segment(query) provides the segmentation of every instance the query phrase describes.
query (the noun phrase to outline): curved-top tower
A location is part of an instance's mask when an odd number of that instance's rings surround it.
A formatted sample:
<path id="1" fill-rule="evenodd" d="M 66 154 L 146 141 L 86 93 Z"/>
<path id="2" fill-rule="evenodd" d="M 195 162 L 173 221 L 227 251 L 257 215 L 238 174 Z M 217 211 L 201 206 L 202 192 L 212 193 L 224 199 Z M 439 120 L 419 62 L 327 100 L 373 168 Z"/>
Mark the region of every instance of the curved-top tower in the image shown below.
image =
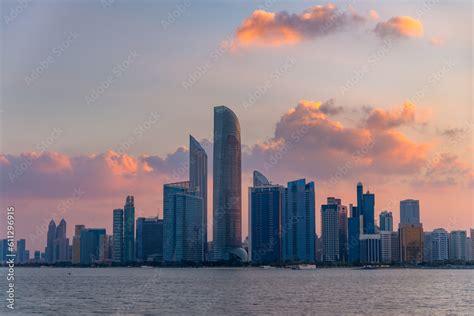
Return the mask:
<path id="1" fill-rule="evenodd" d="M 228 260 L 235 256 L 237 249 L 241 247 L 241 148 L 240 125 L 237 116 L 228 108 L 224 106 L 218 106 L 214 108 L 214 137 L 213 160 L 213 244 L 214 260 Z"/>

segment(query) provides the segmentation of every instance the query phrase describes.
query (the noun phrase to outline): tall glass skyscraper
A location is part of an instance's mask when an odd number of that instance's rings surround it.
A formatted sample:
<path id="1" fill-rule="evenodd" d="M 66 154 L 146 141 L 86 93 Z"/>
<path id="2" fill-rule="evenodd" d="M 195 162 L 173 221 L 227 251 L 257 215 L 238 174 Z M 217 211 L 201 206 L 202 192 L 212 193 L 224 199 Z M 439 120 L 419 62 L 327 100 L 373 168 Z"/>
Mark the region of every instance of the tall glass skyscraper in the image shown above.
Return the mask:
<path id="1" fill-rule="evenodd" d="M 92 228 L 86 229 L 81 229 L 80 236 L 81 234 L 80 241 L 80 264 L 90 264 L 95 262 L 99 260 L 100 256 L 100 242 L 101 236 L 106 235 L 106 230 L 101 228 L 91 229 Z"/>
<path id="2" fill-rule="evenodd" d="M 45 249 L 45 255 L 47 264 L 48 263 L 54 263 L 55 259 L 54 254 L 54 245 L 56 238 L 56 225 L 53 219 L 49 223 L 48 227 L 47 238 L 47 245 Z"/>
<path id="3" fill-rule="evenodd" d="M 196 195 L 202 198 L 202 225 L 201 229 L 203 237 L 202 236 L 203 252 L 203 261 L 207 252 L 207 179 L 207 154 L 200 144 L 194 137 L 190 135 L 189 144 L 190 151 L 189 162 L 190 165 L 189 170 L 189 176 L 190 186 L 194 193 Z"/>
<path id="4" fill-rule="evenodd" d="M 321 205 L 321 225 L 322 251 L 322 260 L 328 262 L 332 262 L 339 261 L 339 245 L 338 212 L 338 206 L 342 202 L 338 199 L 335 199 L 330 197 L 326 204 Z"/>
<path id="5" fill-rule="evenodd" d="M 136 243 L 137 259 L 143 261 L 163 261 L 163 220 L 158 219 L 158 217 L 146 218 L 141 217 L 137 218 L 136 225 Z"/>
<path id="6" fill-rule="evenodd" d="M 123 209 L 114 209 L 113 212 L 113 252 L 112 257 L 113 261 L 118 262 L 123 262 L 124 256 L 124 214 Z"/>
<path id="7" fill-rule="evenodd" d="M 253 187 L 249 187 L 249 238 L 250 242 L 249 246 L 250 260 L 255 263 L 278 263 L 281 259 L 281 226 L 282 198 L 284 190 L 283 186 L 277 185 L 271 185 L 267 179 L 258 171 L 254 171 L 253 178 Z"/>
<path id="8" fill-rule="evenodd" d="M 379 220 L 380 230 L 383 231 L 393 231 L 393 219 L 392 212 L 386 211 L 382 211 L 379 216 Z"/>
<path id="9" fill-rule="evenodd" d="M 224 260 L 228 260 L 234 258 L 241 258 L 245 255 L 242 251 L 241 244 L 242 240 L 241 231 L 241 143 L 240 126 L 237 116 L 228 108 L 224 106 L 219 106 L 214 108 L 214 137 L 213 160 L 213 249 L 215 261 Z"/>
<path id="10" fill-rule="evenodd" d="M 418 200 L 406 199 L 408 200 L 404 200 L 400 201 L 400 224 L 420 224 L 420 211 L 419 200 Z"/>
<path id="11" fill-rule="evenodd" d="M 124 262 L 131 262 L 135 260 L 135 240 L 134 236 L 135 232 L 135 217 L 134 196 L 127 196 L 126 201 L 124 208 Z"/>
<path id="12" fill-rule="evenodd" d="M 288 186 L 285 190 L 283 197 L 282 226 L 282 257 L 283 261 L 296 261 L 313 262 L 315 258 L 315 191 L 314 182 L 306 183 L 305 179 L 301 179 L 292 182 L 288 182 Z"/>
<path id="13" fill-rule="evenodd" d="M 163 207 L 164 216 L 163 225 L 164 240 L 163 247 L 163 260 L 166 262 L 182 262 L 186 261 L 193 262 L 201 262 L 203 258 L 202 209 L 203 204 L 200 196 L 194 194 L 189 185 L 189 181 L 176 183 L 165 184 L 163 190 L 164 194 Z"/>
<path id="14" fill-rule="evenodd" d="M 363 220 L 364 234 L 374 234 L 375 232 L 375 220 L 374 215 L 375 217 L 375 195 L 367 191 L 367 193 L 363 194 Z"/>

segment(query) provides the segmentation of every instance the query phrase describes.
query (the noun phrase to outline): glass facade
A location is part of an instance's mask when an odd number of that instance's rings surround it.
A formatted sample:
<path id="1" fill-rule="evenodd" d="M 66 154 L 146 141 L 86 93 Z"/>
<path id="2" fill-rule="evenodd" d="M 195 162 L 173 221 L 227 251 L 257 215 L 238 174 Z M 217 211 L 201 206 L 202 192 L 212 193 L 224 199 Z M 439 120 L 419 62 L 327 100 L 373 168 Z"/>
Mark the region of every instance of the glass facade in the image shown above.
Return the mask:
<path id="1" fill-rule="evenodd" d="M 123 245 L 124 254 L 123 258 L 124 262 L 130 262 L 135 261 L 135 237 L 134 239 L 135 231 L 135 217 L 134 196 L 127 196 L 126 201 L 124 208 L 124 247 Z"/>
<path id="2" fill-rule="evenodd" d="M 81 229 L 80 252 L 80 264 L 89 264 L 94 263 L 100 259 L 100 242 L 101 236 L 106 234 L 106 229 Z"/>
<path id="3" fill-rule="evenodd" d="M 123 241 L 124 235 L 124 222 L 123 209 L 114 209 L 113 212 L 113 253 L 112 257 L 114 262 L 123 262 L 124 257 L 123 246 L 124 245 Z"/>
<path id="4" fill-rule="evenodd" d="M 232 259 L 234 254 L 238 254 L 241 247 L 242 236 L 241 235 L 241 146 L 240 127 L 238 119 L 234 113 L 228 108 L 224 106 L 219 106 L 214 108 L 214 138 L 213 161 L 213 250 L 215 261 Z"/>
<path id="5" fill-rule="evenodd" d="M 136 241 L 137 259 L 143 261 L 162 261 L 163 257 L 163 220 L 161 220 L 156 217 L 152 218 L 138 218 L 136 224 L 137 229 L 136 232 Z"/>

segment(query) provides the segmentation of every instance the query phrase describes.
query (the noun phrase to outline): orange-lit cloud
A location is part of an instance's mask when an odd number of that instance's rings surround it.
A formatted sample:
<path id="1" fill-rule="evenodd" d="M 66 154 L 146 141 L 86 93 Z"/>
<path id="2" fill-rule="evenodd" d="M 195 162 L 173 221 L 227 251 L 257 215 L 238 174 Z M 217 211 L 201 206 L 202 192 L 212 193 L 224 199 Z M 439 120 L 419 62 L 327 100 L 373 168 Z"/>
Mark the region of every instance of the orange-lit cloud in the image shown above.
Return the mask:
<path id="1" fill-rule="evenodd" d="M 381 38 L 390 37 L 402 37 L 406 38 L 415 37 L 415 38 L 423 36 L 424 31 L 422 23 L 418 20 L 409 16 L 398 16 L 390 18 L 388 21 L 383 22 L 379 22 L 376 26 L 374 30 L 375 34 Z"/>
<path id="2" fill-rule="evenodd" d="M 430 38 L 429 43 L 434 46 L 443 46 L 445 43 L 445 39 L 443 37 L 435 36 Z"/>
<path id="3" fill-rule="evenodd" d="M 379 18 L 379 15 L 376 10 L 373 10 L 373 9 L 369 11 L 369 15 L 371 19 L 376 20 L 380 19 Z"/>
<path id="4" fill-rule="evenodd" d="M 250 46 L 263 47 L 274 47 L 297 44 L 305 40 L 315 38 L 346 29 L 347 27 L 355 25 L 365 20 L 355 12 L 345 12 L 340 10 L 333 4 L 314 6 L 304 11 L 300 14 L 291 14 L 285 11 L 277 12 L 269 12 L 262 10 L 255 10 L 250 17 L 244 20 L 242 24 L 237 30 L 233 47 L 246 47 Z"/>

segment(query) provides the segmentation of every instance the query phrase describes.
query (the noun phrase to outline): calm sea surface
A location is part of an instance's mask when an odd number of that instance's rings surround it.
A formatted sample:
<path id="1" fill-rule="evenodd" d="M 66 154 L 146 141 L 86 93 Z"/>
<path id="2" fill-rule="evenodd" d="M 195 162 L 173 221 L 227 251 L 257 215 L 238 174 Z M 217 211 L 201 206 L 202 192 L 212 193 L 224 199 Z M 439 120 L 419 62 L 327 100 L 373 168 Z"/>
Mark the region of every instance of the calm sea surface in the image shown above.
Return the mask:
<path id="1" fill-rule="evenodd" d="M 349 314 L 394 315 L 444 315 L 448 314 L 474 315 L 474 270 L 431 270 L 397 269 L 375 270 L 343 269 L 326 269 L 299 271 L 283 269 L 235 268 L 166 269 L 156 268 L 16 268 L 16 312 L 20 314 L 40 313 L 53 315 L 110 314 L 216 314 L 220 315 L 237 314 L 325 314 L 345 315 Z M 4 297 L 6 269 L 2 269 L 1 292 Z M 0 314 L 4 314 L 6 310 L 3 305 Z"/>

